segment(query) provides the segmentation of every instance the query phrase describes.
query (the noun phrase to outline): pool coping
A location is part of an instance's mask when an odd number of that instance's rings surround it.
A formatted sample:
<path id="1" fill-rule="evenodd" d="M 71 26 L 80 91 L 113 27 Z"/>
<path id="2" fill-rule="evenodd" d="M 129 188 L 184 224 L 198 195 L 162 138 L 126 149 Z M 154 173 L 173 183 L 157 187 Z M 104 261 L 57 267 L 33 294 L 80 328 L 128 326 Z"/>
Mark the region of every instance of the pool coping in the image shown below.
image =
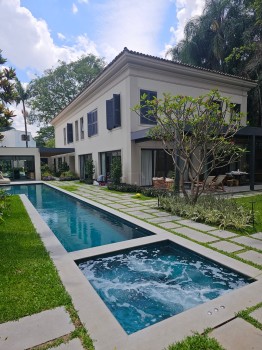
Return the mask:
<path id="1" fill-rule="evenodd" d="M 94 343 L 96 350 L 144 350 L 160 350 L 172 343 L 180 340 L 194 332 L 202 332 L 208 327 L 214 328 L 235 318 L 236 313 L 248 307 L 253 306 L 261 301 L 262 278 L 261 271 L 251 266 L 193 242 L 123 213 L 64 190 L 45 183 L 48 186 L 89 204 L 119 217 L 154 233 L 154 235 L 69 253 L 64 248 L 29 200 L 25 194 L 20 196 L 33 223 L 52 259 L 57 269 L 63 284 L 70 295 L 81 320 L 86 327 Z M 230 292 L 222 296 L 153 325 L 128 336 L 88 281 L 76 265 L 75 260 L 93 257 L 103 254 L 117 251 L 163 240 L 169 240 L 195 252 L 257 280 L 249 285 Z"/>

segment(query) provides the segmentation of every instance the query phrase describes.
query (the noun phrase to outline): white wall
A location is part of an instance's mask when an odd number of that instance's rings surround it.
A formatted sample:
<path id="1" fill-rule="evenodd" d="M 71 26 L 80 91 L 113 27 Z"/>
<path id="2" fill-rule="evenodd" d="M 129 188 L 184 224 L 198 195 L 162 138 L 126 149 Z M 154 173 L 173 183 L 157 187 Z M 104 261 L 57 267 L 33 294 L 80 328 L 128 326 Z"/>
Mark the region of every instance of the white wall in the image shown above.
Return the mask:
<path id="1" fill-rule="evenodd" d="M 0 133 L 4 135 L 4 138 L 2 142 L 0 140 L 0 147 L 26 147 L 26 141 L 23 141 L 22 139 L 22 135 L 25 135 L 25 132 L 23 131 L 13 129 L 6 131 Z M 30 139 L 28 142 L 28 147 L 36 147 L 36 143 L 33 138 L 30 132 L 28 132 L 28 137 L 29 135 Z"/>

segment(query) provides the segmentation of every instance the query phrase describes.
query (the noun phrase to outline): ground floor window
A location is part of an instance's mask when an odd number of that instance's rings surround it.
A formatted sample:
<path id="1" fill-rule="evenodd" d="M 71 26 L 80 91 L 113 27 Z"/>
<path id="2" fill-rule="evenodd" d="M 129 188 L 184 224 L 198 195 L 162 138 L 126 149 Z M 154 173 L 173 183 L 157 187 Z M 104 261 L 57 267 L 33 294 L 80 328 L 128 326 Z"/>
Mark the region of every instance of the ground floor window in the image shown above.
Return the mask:
<path id="1" fill-rule="evenodd" d="M 33 156 L 0 156 L 0 171 L 3 173 L 4 177 L 7 177 L 14 180 L 35 179 L 35 157 Z"/>
<path id="2" fill-rule="evenodd" d="M 92 160 L 92 154 L 83 154 L 85 155 L 81 155 L 79 156 L 80 172 L 80 179 L 83 180 L 87 178 L 86 166 L 86 162 L 90 160 Z"/>
<path id="3" fill-rule="evenodd" d="M 152 185 L 152 178 L 155 177 L 170 177 L 170 178 L 174 176 L 174 167 L 172 157 L 167 154 L 163 149 L 141 149 L 141 186 L 148 186 Z"/>
<path id="4" fill-rule="evenodd" d="M 120 158 L 121 160 L 121 152 L 120 150 L 116 150 L 116 151 L 105 152 L 101 152 L 100 155 L 100 166 L 101 174 L 98 175 L 104 175 L 106 178 L 107 181 L 110 177 L 111 165 L 114 158 Z"/>

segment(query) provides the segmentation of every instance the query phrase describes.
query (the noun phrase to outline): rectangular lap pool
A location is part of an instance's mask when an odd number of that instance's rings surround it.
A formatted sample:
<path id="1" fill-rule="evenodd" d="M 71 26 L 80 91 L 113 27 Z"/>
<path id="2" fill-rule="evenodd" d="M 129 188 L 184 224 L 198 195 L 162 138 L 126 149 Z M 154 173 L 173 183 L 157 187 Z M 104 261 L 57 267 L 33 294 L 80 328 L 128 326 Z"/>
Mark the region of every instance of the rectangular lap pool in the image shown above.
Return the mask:
<path id="1" fill-rule="evenodd" d="M 78 266 L 83 273 L 126 332 L 130 334 L 210 300 L 214 299 L 231 290 L 239 288 L 253 282 L 253 280 L 222 265 L 169 241 L 150 244 L 141 247 L 129 249 L 118 252 L 78 261 Z M 219 308 L 225 308 L 221 304 Z"/>
<path id="2" fill-rule="evenodd" d="M 120 218 L 94 207 L 71 196 L 42 184 L 37 185 L 17 185 L 11 186 L 8 192 L 14 194 L 26 194 L 31 202 L 54 233 L 66 250 L 69 252 L 108 244 L 152 235 L 153 233 L 138 227 Z"/>

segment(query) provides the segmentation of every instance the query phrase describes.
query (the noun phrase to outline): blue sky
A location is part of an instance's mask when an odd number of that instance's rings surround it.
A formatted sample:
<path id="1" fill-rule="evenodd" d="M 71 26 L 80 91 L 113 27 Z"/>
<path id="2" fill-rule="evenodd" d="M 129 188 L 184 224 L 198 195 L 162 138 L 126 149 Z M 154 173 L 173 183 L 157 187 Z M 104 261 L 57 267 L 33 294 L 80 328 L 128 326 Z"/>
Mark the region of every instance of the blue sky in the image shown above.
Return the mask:
<path id="1" fill-rule="evenodd" d="M 85 54 L 91 53 L 104 58 L 108 64 L 125 46 L 129 49 L 156 56 L 164 57 L 167 49 L 183 38 L 183 28 L 188 19 L 201 13 L 204 5 L 204 0 L 0 0 L 0 47 L 3 57 L 7 58 L 9 66 L 14 67 L 21 82 L 27 83 L 37 75 L 41 76 L 44 70 L 56 66 L 59 59 L 70 63 Z M 16 118 L 16 127 L 18 128 L 20 119 Z"/>

